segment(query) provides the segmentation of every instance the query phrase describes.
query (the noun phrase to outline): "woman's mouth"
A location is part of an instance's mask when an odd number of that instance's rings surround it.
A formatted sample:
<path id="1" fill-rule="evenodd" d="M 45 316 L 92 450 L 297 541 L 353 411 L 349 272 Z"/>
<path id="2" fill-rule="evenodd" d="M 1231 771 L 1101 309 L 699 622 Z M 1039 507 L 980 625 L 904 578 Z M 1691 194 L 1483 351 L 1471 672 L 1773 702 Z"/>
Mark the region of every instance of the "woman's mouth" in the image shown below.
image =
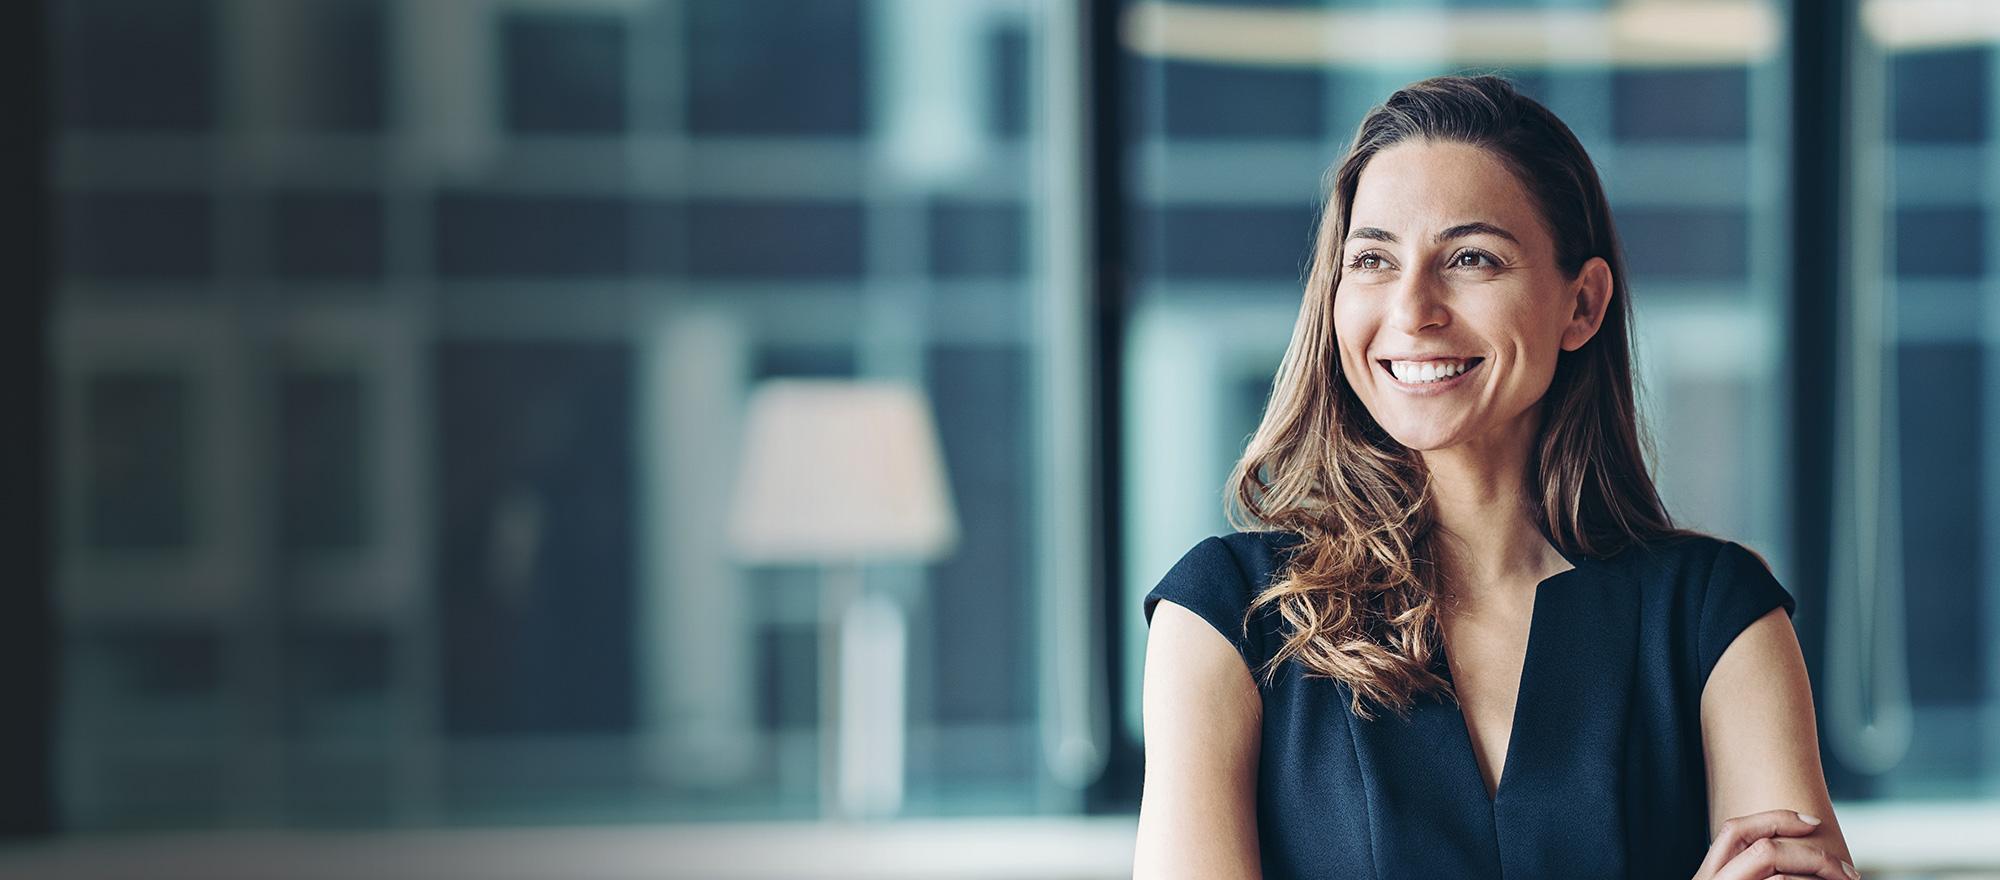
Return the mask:
<path id="1" fill-rule="evenodd" d="M 1472 357 L 1461 360 L 1442 360 L 1419 362 L 1393 362 L 1389 360 L 1377 360 L 1378 365 L 1393 386 L 1407 393 L 1419 395 L 1441 394 L 1464 384 L 1466 380 L 1484 361 L 1484 357 Z"/>

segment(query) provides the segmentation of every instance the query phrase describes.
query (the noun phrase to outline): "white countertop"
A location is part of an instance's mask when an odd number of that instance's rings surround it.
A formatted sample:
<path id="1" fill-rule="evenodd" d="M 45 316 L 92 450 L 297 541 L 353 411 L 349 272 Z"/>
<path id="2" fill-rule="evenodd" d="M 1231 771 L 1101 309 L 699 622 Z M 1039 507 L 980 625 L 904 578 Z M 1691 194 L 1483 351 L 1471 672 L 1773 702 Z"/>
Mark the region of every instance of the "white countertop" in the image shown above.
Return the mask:
<path id="1" fill-rule="evenodd" d="M 235 878 L 477 878 L 484 880 L 588 880 L 592 878 L 700 878 L 710 880 L 827 878 L 1013 880 L 1098 880 L 1130 877 L 1134 816 L 915 820 L 854 824 L 799 822 L 341 832 L 289 831 L 226 831 L 168 834 L 71 836 L 28 847 L 0 849 L 0 876 L 61 880 L 120 878 L 228 880 Z M 2000 878 L 2000 802 L 1835 806 L 1859 867 L 1872 879 L 1910 874 Z"/>

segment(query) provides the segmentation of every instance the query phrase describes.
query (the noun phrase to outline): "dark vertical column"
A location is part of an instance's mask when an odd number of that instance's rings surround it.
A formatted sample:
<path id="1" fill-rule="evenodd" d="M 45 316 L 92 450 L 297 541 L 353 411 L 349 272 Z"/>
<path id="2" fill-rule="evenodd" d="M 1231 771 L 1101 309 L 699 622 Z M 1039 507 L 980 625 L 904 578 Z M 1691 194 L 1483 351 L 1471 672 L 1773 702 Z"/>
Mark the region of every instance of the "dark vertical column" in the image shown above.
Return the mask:
<path id="1" fill-rule="evenodd" d="M 1835 415 L 1834 383 L 1823 381 L 1835 371 L 1843 261 L 1825 259 L 1828 254 L 1849 254 L 1847 217 L 1851 196 L 1852 138 L 1874 134 L 1850 131 L 1851 98 L 1847 59 L 1858 26 L 1859 4 L 1851 0 L 1825 5 L 1795 1 L 1789 5 L 1792 95 L 1790 204 L 1792 229 L 1791 276 L 1788 316 L 1791 357 L 1786 381 L 1793 401 L 1791 536 L 1797 575 L 1796 585 L 1803 607 L 1822 610 L 1827 606 L 1833 506 Z M 1813 672 L 1815 705 L 1826 707 L 1824 612 L 1802 615 L 1799 636 L 1807 664 Z M 1824 746 L 1829 742 L 1822 709 L 1819 739 L 1830 788 L 1835 799 L 1865 795 L 1867 780 L 1839 766 Z"/>
<path id="2" fill-rule="evenodd" d="M 1087 219 L 1090 240 L 1087 255 L 1092 271 L 1092 322 L 1095 369 L 1097 377 L 1093 455 L 1098 476 L 1093 507 L 1096 512 L 1097 583 L 1105 612 L 1099 620 L 1108 680 L 1109 751 L 1103 773 L 1085 794 L 1088 813 L 1135 812 L 1143 778 L 1143 753 L 1138 741 L 1126 736 L 1120 723 L 1129 674 L 1125 668 L 1122 551 L 1123 542 L 1122 485 L 1122 361 L 1129 293 L 1127 254 L 1126 197 L 1125 56 L 1118 38 L 1124 0 L 1082 0 L 1085 83 L 1077 84 L 1086 94 L 1088 184 L 1091 190 L 1091 215 Z"/>
<path id="3" fill-rule="evenodd" d="M 0 34 L 0 58 L 7 74 L 0 77 L 0 106 L 10 108 L 0 144 L 0 172 L 8 181 L 0 209 L 13 218 L 0 226 L 0 263 L 8 275 L 0 301 L 0 410 L 10 427 L 0 431 L 0 558 L 9 566 L 0 593 L 0 753 L 0 840 L 47 835 L 54 827 L 52 723 L 54 656 L 48 481 L 50 451 L 46 443 L 50 363 L 46 334 L 51 287 L 49 208 L 46 174 L 50 124 L 44 2 L 6 4 Z"/>

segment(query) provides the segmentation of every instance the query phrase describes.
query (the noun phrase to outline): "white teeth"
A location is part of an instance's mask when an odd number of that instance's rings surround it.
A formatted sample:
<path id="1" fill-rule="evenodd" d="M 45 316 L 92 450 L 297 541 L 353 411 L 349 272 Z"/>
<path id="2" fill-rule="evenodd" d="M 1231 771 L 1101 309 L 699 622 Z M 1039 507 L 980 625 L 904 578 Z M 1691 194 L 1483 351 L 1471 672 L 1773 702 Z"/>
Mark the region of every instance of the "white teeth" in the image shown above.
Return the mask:
<path id="1" fill-rule="evenodd" d="M 1439 360 L 1419 362 L 1395 361 L 1390 362 L 1391 370 L 1398 380 L 1412 384 L 1422 384 L 1447 379 L 1464 371 L 1471 361 L 1465 360 L 1452 361 Z"/>

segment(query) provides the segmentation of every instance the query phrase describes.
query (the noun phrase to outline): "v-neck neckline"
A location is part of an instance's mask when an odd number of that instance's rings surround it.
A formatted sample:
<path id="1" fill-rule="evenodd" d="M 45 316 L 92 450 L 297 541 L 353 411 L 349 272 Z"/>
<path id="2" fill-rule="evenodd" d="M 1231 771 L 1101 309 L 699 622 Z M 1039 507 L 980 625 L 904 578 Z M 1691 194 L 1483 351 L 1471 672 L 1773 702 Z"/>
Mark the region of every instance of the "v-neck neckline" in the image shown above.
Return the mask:
<path id="1" fill-rule="evenodd" d="M 1519 747 L 1519 732 L 1523 729 L 1525 717 L 1530 709 L 1528 697 L 1532 696 L 1527 686 L 1535 665 L 1537 643 L 1546 641 L 1546 637 L 1538 638 L 1548 615 L 1541 610 L 1548 587 L 1573 576 L 1584 568 L 1588 557 L 1564 551 L 1555 541 L 1549 544 L 1571 567 L 1552 574 L 1537 583 L 1531 602 L 1529 628 L 1510 721 L 1507 744 L 1493 789 L 1489 791 L 1479 765 L 1479 755 L 1463 705 L 1455 697 L 1446 707 L 1456 720 L 1457 739 L 1462 746 L 1462 753 L 1469 763 L 1476 788 L 1485 796 L 1488 810 L 1496 809 L 1515 775 L 1516 752 Z M 1448 652 L 1444 639 L 1440 637 L 1439 660 L 1444 666 L 1446 678 L 1457 684 L 1451 673 Z"/>
<path id="2" fill-rule="evenodd" d="M 1674 574 L 1668 564 L 1636 565 L 1622 548 L 1608 555 L 1564 555 L 1571 567 L 1544 579 L 1536 588 L 1548 590 L 1531 625 L 1531 643 L 1517 689 L 1508 751 L 1495 791 L 1487 791 L 1463 716 L 1443 694 L 1415 699 L 1408 712 L 1358 713 L 1349 710 L 1357 692 L 1344 682 L 1301 679 L 1282 711 L 1271 710 L 1266 723 L 1308 724 L 1321 715 L 1341 717 L 1347 736 L 1330 738 L 1327 747 L 1351 751 L 1352 759 L 1302 779 L 1286 774 L 1280 798 L 1287 803 L 1335 797 L 1363 812 L 1351 830 L 1365 834 L 1373 863 L 1387 872 L 1519 877 L 1560 876 L 1577 839 L 1616 840 L 1639 815 L 1628 812 L 1633 790 L 1633 747 L 1654 732 L 1633 727 L 1633 709 L 1657 680 L 1640 678 L 1641 664 L 1665 649 L 1645 616 L 1657 627 L 1661 582 Z M 1313 742 L 1288 728 L 1285 743 Z M 1608 806 L 1579 816 L 1576 803 Z M 1622 869 L 1580 871 L 1591 876 L 1620 874 Z M 1606 856 L 1592 865 L 1614 864 L 1616 852 Z"/>

